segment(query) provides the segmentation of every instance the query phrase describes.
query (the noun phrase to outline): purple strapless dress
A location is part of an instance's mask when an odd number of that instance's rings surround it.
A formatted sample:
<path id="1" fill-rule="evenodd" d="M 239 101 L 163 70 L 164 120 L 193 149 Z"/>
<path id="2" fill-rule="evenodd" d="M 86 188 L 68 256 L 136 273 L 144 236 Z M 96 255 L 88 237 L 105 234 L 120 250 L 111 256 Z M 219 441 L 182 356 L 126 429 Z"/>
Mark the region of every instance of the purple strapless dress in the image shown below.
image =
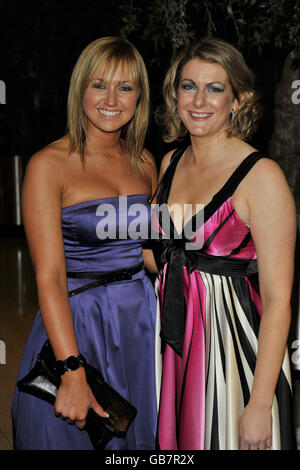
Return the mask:
<path id="1" fill-rule="evenodd" d="M 113 438 L 106 449 L 116 450 L 155 449 L 155 441 L 157 414 L 154 362 L 154 340 L 156 309 L 156 300 L 154 290 L 150 280 L 142 269 L 129 280 L 115 282 L 84 291 L 70 299 L 74 320 L 74 326 L 80 351 L 91 365 L 99 369 L 107 382 L 134 405 L 138 411 L 135 421 L 130 427 L 125 438 Z M 127 228 L 145 233 L 152 217 L 147 195 L 137 194 L 128 196 L 107 198 L 80 203 L 62 209 L 62 226 L 66 259 L 67 271 L 98 272 L 109 272 L 132 268 L 142 263 L 142 246 L 145 239 L 129 237 Z M 92 447 L 87 433 L 54 416 L 53 406 L 41 400 L 15 389 L 12 410 L 15 449 L 60 450 L 88 450 Z M 47 337 L 39 311 L 31 331 L 22 359 L 18 379 L 24 377 L 33 366 L 39 352 Z M 91 280 L 67 278 L 69 291 L 92 281 Z M 110 239 L 99 239 L 99 233 L 105 231 L 109 225 L 113 235 Z M 108 209 L 112 209 L 108 218 Z"/>

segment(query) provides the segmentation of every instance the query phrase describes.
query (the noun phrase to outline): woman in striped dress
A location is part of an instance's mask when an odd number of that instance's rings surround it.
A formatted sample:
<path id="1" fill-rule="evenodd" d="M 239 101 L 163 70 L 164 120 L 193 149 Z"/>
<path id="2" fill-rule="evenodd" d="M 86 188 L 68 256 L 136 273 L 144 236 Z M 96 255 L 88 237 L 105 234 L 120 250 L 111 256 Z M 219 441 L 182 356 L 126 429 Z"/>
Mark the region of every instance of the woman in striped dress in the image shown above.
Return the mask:
<path id="1" fill-rule="evenodd" d="M 165 141 L 170 142 L 189 134 L 192 145 L 167 153 L 162 162 L 156 209 L 153 214 L 153 228 L 156 239 L 155 257 L 159 268 L 159 298 L 161 310 L 162 366 L 161 396 L 158 429 L 158 444 L 160 449 L 220 449 L 233 450 L 290 449 L 295 447 L 290 369 L 286 345 L 290 322 L 290 298 L 293 279 L 293 265 L 296 225 L 294 201 L 283 173 L 275 162 L 261 154 L 246 142 L 255 131 L 260 109 L 253 89 L 254 83 L 253 75 L 238 51 L 226 42 L 213 38 L 204 38 L 181 52 L 168 71 L 164 85 L 165 106 L 160 115 L 166 128 Z"/>

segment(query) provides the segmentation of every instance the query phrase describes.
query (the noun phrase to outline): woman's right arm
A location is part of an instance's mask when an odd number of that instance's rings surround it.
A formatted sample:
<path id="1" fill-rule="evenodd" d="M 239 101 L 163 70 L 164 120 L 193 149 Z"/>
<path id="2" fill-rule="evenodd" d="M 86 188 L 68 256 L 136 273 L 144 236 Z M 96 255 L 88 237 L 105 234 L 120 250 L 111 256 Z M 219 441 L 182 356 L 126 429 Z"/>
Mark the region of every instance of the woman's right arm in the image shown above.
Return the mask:
<path id="1" fill-rule="evenodd" d="M 39 304 L 43 323 L 57 360 L 63 360 L 72 355 L 79 355 L 74 329 L 72 312 L 69 303 L 64 249 L 61 225 L 61 201 L 63 189 L 63 173 L 64 163 L 56 150 L 50 146 L 34 155 L 28 163 L 22 191 L 22 200 L 23 220 L 36 277 Z M 96 401 L 86 381 L 85 372 L 82 367 L 75 371 L 65 373 L 62 377 L 55 404 L 55 412 L 77 424 L 80 428 L 84 427 L 87 411 L 91 407 L 100 415 L 105 416 L 102 408 Z"/>

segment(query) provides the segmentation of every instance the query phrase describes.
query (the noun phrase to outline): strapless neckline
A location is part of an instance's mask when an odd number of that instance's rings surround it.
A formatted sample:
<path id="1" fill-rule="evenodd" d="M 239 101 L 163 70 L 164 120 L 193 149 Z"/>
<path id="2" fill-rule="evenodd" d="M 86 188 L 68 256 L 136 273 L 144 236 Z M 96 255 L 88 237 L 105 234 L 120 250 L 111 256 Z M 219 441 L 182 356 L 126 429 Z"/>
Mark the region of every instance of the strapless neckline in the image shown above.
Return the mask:
<path id="1" fill-rule="evenodd" d="M 62 206 L 62 211 L 68 211 L 68 209 L 73 209 L 77 207 L 80 207 L 91 204 L 101 203 L 101 201 L 114 200 L 118 200 L 121 198 L 125 197 L 130 198 L 139 197 L 143 197 L 149 199 L 150 197 L 149 195 L 141 193 L 136 193 L 138 194 L 122 195 L 116 196 L 112 196 L 85 201 L 67 206 L 63 207 Z"/>

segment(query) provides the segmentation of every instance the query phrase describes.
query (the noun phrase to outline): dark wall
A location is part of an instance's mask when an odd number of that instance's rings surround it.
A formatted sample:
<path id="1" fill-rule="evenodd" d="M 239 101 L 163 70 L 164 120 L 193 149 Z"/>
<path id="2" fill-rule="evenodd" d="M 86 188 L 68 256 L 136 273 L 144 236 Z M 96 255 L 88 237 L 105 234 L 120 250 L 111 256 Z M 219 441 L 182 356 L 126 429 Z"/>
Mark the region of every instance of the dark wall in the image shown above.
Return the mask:
<path id="1" fill-rule="evenodd" d="M 5 81 L 7 93 L 6 105 L 0 105 L 0 158 L 6 158 L 13 154 L 22 154 L 26 160 L 33 152 L 59 137 L 65 132 L 66 122 L 66 103 L 69 81 L 72 69 L 81 50 L 91 41 L 102 36 L 119 34 L 122 23 L 122 11 L 117 0 L 112 0 L 108 2 L 87 0 L 69 1 L 30 1 L 25 3 L 1 0 L 0 5 L 1 17 L 0 46 L 1 60 L 0 79 Z M 267 152 L 267 141 L 272 136 L 273 122 L 272 106 L 275 88 L 282 65 L 282 58 L 269 51 L 261 57 L 247 53 L 247 60 L 256 73 L 265 111 L 265 115 L 260 128 L 252 143 Z M 134 38 L 134 43 L 140 50 L 148 67 L 151 87 L 153 110 L 161 101 L 161 87 L 168 60 L 161 57 L 161 67 L 153 65 L 153 46 Z M 145 145 L 153 152 L 159 164 L 162 155 L 171 147 L 162 142 L 160 130 L 152 117 Z"/>

